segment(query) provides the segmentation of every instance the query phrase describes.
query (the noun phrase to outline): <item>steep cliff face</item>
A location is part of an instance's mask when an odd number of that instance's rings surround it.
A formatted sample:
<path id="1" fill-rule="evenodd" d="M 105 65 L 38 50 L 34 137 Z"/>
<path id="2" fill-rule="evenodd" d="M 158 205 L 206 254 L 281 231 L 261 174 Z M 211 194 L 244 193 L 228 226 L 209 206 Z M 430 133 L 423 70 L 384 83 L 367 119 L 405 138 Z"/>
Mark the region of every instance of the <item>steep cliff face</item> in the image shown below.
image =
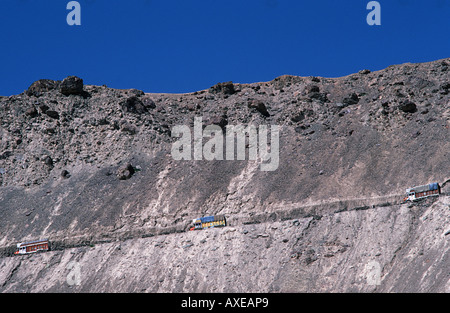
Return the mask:
<path id="1" fill-rule="evenodd" d="M 119 90 L 83 84 L 79 78 L 70 77 L 62 81 L 40 80 L 19 96 L 0 97 L 0 233 L 1 258 L 0 291 L 257 291 L 281 292 L 290 291 L 449 291 L 449 236 L 450 94 L 450 58 L 429 63 L 396 65 L 377 72 L 364 71 L 340 78 L 282 76 L 270 82 L 247 84 L 220 83 L 206 90 L 188 94 L 149 94 L 136 90 Z M 253 160 L 247 154 L 245 160 L 176 160 L 171 152 L 172 146 L 178 139 L 171 136 L 176 125 L 186 125 L 192 131 L 199 116 L 203 125 L 218 125 L 225 130 L 229 125 L 279 126 L 279 161 L 274 171 L 261 171 L 261 159 Z M 415 203 L 400 204 L 406 187 L 439 181 L 443 193 L 440 197 Z M 10 256 L 17 242 L 43 237 L 51 239 L 53 251 L 29 256 Z M 191 218 L 214 214 L 226 214 L 229 226 L 224 228 L 187 232 Z M 69 284 L 67 279 L 75 267 L 79 269 L 80 284 Z M 252 148 L 251 142 L 245 146 L 248 154 Z"/>

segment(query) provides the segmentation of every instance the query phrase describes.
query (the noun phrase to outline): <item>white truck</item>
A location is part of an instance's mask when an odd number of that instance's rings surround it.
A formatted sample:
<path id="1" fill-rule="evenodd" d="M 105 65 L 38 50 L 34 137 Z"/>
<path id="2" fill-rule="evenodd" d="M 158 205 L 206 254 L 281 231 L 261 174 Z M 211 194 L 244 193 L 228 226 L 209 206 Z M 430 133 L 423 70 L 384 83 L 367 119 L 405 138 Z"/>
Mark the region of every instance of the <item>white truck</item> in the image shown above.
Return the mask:
<path id="1" fill-rule="evenodd" d="M 438 183 L 430 183 L 430 184 L 419 186 L 414 187 L 406 189 L 406 197 L 402 200 L 407 201 L 412 201 L 432 196 L 439 196 L 440 192 L 440 187 Z"/>

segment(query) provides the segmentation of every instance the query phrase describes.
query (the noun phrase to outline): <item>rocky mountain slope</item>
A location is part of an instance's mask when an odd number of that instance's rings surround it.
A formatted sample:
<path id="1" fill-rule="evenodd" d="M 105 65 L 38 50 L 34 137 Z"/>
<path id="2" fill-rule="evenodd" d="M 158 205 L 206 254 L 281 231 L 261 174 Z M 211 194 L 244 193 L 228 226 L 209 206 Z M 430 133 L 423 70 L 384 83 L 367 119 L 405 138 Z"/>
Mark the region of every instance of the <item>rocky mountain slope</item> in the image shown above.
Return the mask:
<path id="1" fill-rule="evenodd" d="M 136 89 L 122 90 L 86 85 L 78 77 L 68 77 L 62 81 L 42 80 L 35 82 L 22 94 L 0 98 L 0 291 L 204 291 L 257 292 L 430 291 L 449 292 L 450 176 L 450 58 L 428 63 L 395 65 L 374 73 L 367 70 L 340 78 L 281 76 L 272 81 L 250 84 L 220 83 L 208 89 L 188 94 L 147 94 Z M 260 171 L 261 160 L 174 160 L 170 150 L 177 139 L 171 136 L 174 125 L 194 126 L 194 117 L 202 117 L 203 125 L 218 125 L 225 129 L 227 125 L 279 125 L 279 167 L 274 171 Z M 443 192 L 440 197 L 415 203 L 400 204 L 406 188 L 439 181 Z M 27 256 L 12 256 L 16 242 L 49 237 L 53 251 Z M 188 232 L 192 218 L 224 213 L 230 226 L 218 229 Z M 67 283 L 75 265 L 79 268 L 80 283 Z"/>

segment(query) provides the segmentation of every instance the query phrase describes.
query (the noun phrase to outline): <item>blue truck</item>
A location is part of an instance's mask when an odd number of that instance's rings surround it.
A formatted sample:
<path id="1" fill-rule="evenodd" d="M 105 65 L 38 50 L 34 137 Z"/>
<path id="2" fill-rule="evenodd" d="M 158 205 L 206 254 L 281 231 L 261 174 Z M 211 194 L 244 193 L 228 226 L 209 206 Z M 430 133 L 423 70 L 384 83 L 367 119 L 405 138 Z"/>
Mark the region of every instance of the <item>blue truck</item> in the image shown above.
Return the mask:
<path id="1" fill-rule="evenodd" d="M 207 228 L 216 227 L 222 227 L 226 226 L 226 219 L 224 215 L 216 215 L 214 216 L 209 216 L 197 218 L 192 220 L 193 226 L 190 228 L 191 232 L 193 230 L 199 230 Z"/>

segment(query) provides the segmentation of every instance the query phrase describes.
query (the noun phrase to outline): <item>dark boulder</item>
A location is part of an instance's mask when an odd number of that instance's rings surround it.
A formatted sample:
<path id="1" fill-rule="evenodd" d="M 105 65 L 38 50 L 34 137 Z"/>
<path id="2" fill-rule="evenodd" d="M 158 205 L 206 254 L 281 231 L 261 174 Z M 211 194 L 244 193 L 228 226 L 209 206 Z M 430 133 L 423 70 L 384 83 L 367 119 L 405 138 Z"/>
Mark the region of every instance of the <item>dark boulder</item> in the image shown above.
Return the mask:
<path id="1" fill-rule="evenodd" d="M 216 93 L 214 94 L 221 93 L 222 93 L 226 95 L 231 95 L 235 93 L 236 93 L 236 91 L 232 82 L 233 81 L 231 81 L 227 82 L 219 83 L 209 88 L 210 93 Z"/>
<path id="2" fill-rule="evenodd" d="M 316 93 L 320 92 L 320 90 L 319 86 L 315 85 L 308 85 L 305 89 L 307 94 Z"/>
<path id="3" fill-rule="evenodd" d="M 417 110 L 417 108 L 416 104 L 409 100 L 405 100 L 407 101 L 404 101 L 398 105 L 398 108 L 402 111 L 406 113 L 415 113 Z"/>
<path id="4" fill-rule="evenodd" d="M 51 110 L 46 110 L 45 114 L 46 114 L 50 117 L 54 119 L 59 119 L 59 113 L 57 111 Z"/>
<path id="5" fill-rule="evenodd" d="M 45 104 L 40 104 L 39 107 L 42 113 L 46 114 L 47 110 L 49 110 L 49 107 Z"/>
<path id="6" fill-rule="evenodd" d="M 263 115 L 267 117 L 271 116 L 270 115 L 265 104 L 260 100 L 250 100 L 248 103 L 248 107 L 252 109 L 255 109 Z"/>
<path id="7" fill-rule="evenodd" d="M 309 96 L 310 99 L 315 99 L 321 102 L 329 102 L 329 101 L 326 94 L 324 93 L 316 92 L 312 92 L 314 93 L 310 93 Z"/>
<path id="8" fill-rule="evenodd" d="M 272 82 L 274 89 L 279 90 L 284 89 L 282 88 L 287 88 L 291 86 L 302 82 L 303 78 L 301 77 L 288 75 L 284 75 L 274 79 Z M 311 80 L 314 81 L 316 80 Z"/>
<path id="9" fill-rule="evenodd" d="M 315 99 L 321 102 L 327 102 L 329 101 L 327 97 L 326 93 L 320 92 L 320 87 L 316 85 L 312 84 L 314 85 L 308 85 L 305 89 L 306 93 L 310 99 Z"/>
<path id="10" fill-rule="evenodd" d="M 137 132 L 138 131 L 136 127 L 132 124 L 128 122 L 122 122 L 121 125 L 121 131 L 130 135 L 135 135 Z"/>
<path id="11" fill-rule="evenodd" d="M 298 113 L 291 117 L 291 121 L 295 122 L 299 122 L 305 119 L 305 113 L 302 111 Z"/>
<path id="12" fill-rule="evenodd" d="M 59 83 L 60 82 L 48 79 L 43 79 L 36 81 L 30 85 L 26 92 L 27 95 L 30 96 L 40 97 L 43 93 L 56 89 L 58 87 Z"/>
<path id="13" fill-rule="evenodd" d="M 66 170 L 62 170 L 60 176 L 61 174 L 61 177 L 66 179 L 70 177 L 71 176 L 69 172 Z"/>
<path id="14" fill-rule="evenodd" d="M 343 99 L 342 102 L 345 106 L 357 104 L 359 102 L 359 98 L 357 94 L 355 93 L 353 93 Z"/>
<path id="15" fill-rule="evenodd" d="M 441 94 L 446 95 L 450 92 L 450 83 L 448 82 L 446 82 L 442 84 L 441 87 L 442 89 Z"/>
<path id="16" fill-rule="evenodd" d="M 53 168 L 54 164 L 53 160 L 50 156 L 46 155 L 48 156 L 44 156 L 42 159 L 43 163 L 49 167 L 49 168 Z"/>
<path id="17" fill-rule="evenodd" d="M 141 100 L 142 103 L 146 109 L 152 109 L 156 108 L 155 102 L 152 99 L 148 97 L 142 97 Z"/>
<path id="18" fill-rule="evenodd" d="M 60 85 L 60 92 L 65 95 L 67 96 L 72 95 L 82 95 L 83 93 L 83 81 L 81 78 L 74 76 L 70 76 L 66 78 L 65 78 Z"/>
<path id="19" fill-rule="evenodd" d="M 34 106 L 29 108 L 25 111 L 25 115 L 30 117 L 33 118 L 37 116 L 38 116 L 38 110 Z"/>
<path id="20" fill-rule="evenodd" d="M 119 180 L 126 180 L 132 177 L 132 176 L 135 172 L 135 170 L 131 164 L 129 163 L 126 164 L 120 167 L 119 168 L 117 172 L 117 176 Z"/>
<path id="21" fill-rule="evenodd" d="M 137 114 L 141 114 L 147 112 L 147 108 L 141 100 L 136 96 L 131 96 L 123 101 L 121 104 L 122 109 L 124 112 L 128 112 Z"/>

